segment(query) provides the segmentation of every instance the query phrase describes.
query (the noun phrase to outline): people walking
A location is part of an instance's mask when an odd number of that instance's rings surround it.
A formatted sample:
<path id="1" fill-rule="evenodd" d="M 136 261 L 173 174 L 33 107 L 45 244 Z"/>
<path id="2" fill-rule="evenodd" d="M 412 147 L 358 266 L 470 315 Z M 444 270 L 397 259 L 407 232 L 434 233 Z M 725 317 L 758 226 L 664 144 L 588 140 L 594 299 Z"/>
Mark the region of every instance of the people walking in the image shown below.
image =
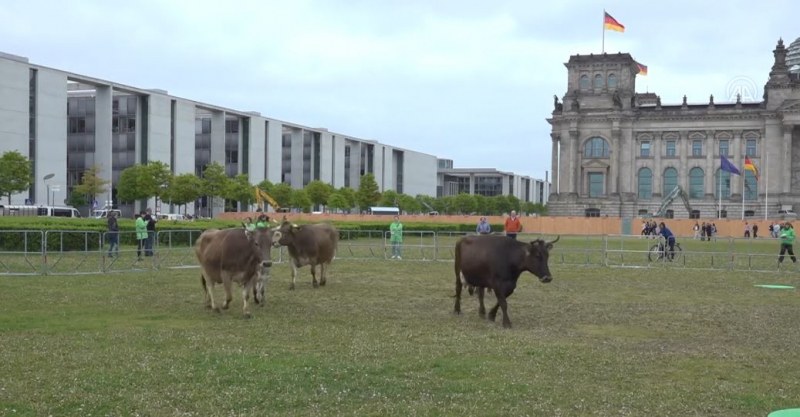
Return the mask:
<path id="1" fill-rule="evenodd" d="M 787 222 L 781 226 L 780 234 L 779 235 L 781 243 L 780 246 L 780 252 L 778 260 L 779 266 L 783 261 L 784 255 L 787 251 L 793 263 L 798 262 L 793 252 L 793 246 L 796 236 L 791 223 Z"/>
<path id="2" fill-rule="evenodd" d="M 137 242 L 137 260 L 142 260 L 142 255 L 145 250 L 146 241 L 148 236 L 147 229 L 147 224 L 144 218 L 146 213 L 143 211 L 135 216 L 135 230 Z"/>
<path id="3" fill-rule="evenodd" d="M 390 225 L 390 241 L 392 249 L 392 259 L 402 259 L 401 254 L 401 248 L 403 240 L 403 226 L 399 219 L 399 216 L 395 215 L 394 220 Z"/>
<path id="4" fill-rule="evenodd" d="M 107 238 L 109 243 L 108 256 L 109 257 L 119 256 L 119 228 L 116 216 L 116 212 L 113 211 L 109 211 L 107 219 Z"/>
<path id="5" fill-rule="evenodd" d="M 512 210 L 509 217 L 506 218 L 504 225 L 504 230 L 507 237 L 511 238 L 516 240 L 517 236 L 522 230 L 522 226 L 520 221 L 517 215 L 516 211 Z"/>

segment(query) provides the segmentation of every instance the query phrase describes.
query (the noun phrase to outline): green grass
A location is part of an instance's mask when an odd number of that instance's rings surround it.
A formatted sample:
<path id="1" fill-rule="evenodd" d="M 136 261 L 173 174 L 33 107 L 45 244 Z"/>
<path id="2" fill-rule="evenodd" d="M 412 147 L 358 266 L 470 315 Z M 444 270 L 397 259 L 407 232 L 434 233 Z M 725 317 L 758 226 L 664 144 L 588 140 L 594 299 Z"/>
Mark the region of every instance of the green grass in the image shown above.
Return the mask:
<path id="1" fill-rule="evenodd" d="M 479 319 L 476 299 L 463 295 L 461 316 L 453 316 L 453 275 L 451 262 L 339 261 L 335 263 L 327 287 L 312 290 L 308 268 L 303 268 L 296 291 L 288 291 L 290 269 L 284 264 L 273 267 L 266 307 L 253 307 L 253 319 L 242 319 L 240 293 L 236 291 L 231 309 L 218 315 L 204 308 L 197 269 L 81 276 L 0 277 L 0 415 L 37 416 L 209 416 L 213 415 L 350 416 L 765 416 L 773 410 L 800 406 L 800 336 L 798 290 L 767 290 L 752 285 L 768 283 L 800 286 L 796 275 L 661 269 L 648 270 L 553 267 L 555 281 L 544 285 L 526 272 L 509 302 L 512 330 Z"/>

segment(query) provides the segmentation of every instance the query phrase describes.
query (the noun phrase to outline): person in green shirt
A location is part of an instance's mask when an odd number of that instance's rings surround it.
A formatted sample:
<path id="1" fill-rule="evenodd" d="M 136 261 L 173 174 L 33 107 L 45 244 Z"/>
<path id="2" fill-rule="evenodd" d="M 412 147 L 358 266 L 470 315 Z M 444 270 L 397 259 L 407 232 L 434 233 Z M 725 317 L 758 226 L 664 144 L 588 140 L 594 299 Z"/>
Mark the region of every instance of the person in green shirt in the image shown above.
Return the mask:
<path id="1" fill-rule="evenodd" d="M 252 222 L 252 218 L 250 217 L 246 217 L 244 224 L 244 226 L 245 230 L 250 232 L 255 231 L 255 230 L 257 226 Z"/>
<path id="2" fill-rule="evenodd" d="M 142 260 L 142 251 L 145 250 L 146 245 L 145 245 L 148 238 L 147 223 L 145 220 L 146 213 L 143 211 L 135 216 L 135 230 L 137 241 L 137 260 Z"/>
<path id="3" fill-rule="evenodd" d="M 260 215 L 259 215 L 255 224 L 255 228 L 260 229 L 265 229 L 269 227 L 269 218 L 266 214 L 262 214 Z"/>
<path id="4" fill-rule="evenodd" d="M 778 259 L 778 263 L 781 264 L 784 258 L 784 255 L 787 251 L 793 263 L 798 262 L 793 252 L 793 245 L 795 241 L 796 236 L 791 223 L 787 222 L 781 226 L 779 237 L 781 242 L 780 251 L 780 255 Z"/>
<path id="5" fill-rule="evenodd" d="M 399 216 L 394 216 L 394 220 L 390 227 L 390 241 L 392 248 L 392 259 L 402 259 L 401 254 L 401 247 L 403 239 L 403 226 L 399 219 Z"/>

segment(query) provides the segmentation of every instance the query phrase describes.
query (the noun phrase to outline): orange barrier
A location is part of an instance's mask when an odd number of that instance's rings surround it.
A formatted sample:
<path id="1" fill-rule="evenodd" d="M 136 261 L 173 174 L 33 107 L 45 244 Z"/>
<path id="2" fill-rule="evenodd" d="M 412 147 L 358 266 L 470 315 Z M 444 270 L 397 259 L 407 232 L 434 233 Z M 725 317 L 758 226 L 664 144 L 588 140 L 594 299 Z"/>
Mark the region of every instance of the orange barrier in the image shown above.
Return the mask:
<path id="1" fill-rule="evenodd" d="M 524 233 L 538 233 L 550 235 L 609 235 L 622 234 L 622 220 L 617 217 L 573 217 L 544 216 L 540 217 L 520 217 Z M 769 220 L 748 219 L 744 221 L 737 219 L 650 219 L 659 222 L 663 221 L 677 236 L 692 237 L 694 223 L 711 222 L 716 224 L 718 237 L 744 237 L 745 221 L 752 225 L 758 225 L 758 237 L 769 237 Z M 386 215 L 345 214 L 275 213 L 267 213 L 271 218 L 280 219 L 285 215 L 290 221 L 315 223 L 327 221 L 342 222 L 382 222 L 391 223 L 393 218 Z M 490 224 L 497 225 L 504 223 L 505 216 L 436 215 L 400 215 L 401 222 L 411 223 L 438 223 L 477 224 L 481 217 L 486 217 Z M 218 218 L 227 220 L 234 219 L 243 220 L 247 217 L 255 218 L 262 213 L 247 212 L 218 214 Z M 641 234 L 643 218 L 633 218 L 631 222 L 631 234 Z M 773 221 L 780 223 L 779 219 Z"/>

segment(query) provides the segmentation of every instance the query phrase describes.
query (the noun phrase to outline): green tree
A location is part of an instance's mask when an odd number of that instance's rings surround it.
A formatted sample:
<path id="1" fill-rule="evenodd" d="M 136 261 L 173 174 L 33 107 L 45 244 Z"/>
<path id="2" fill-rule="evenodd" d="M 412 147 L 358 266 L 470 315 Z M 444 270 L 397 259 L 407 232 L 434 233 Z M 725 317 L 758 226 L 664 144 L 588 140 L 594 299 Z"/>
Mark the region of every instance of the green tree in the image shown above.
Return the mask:
<path id="1" fill-rule="evenodd" d="M 393 207 L 398 206 L 399 202 L 399 194 L 394 190 L 385 190 L 381 195 L 380 201 L 378 203 L 379 206 Z"/>
<path id="2" fill-rule="evenodd" d="M 313 204 L 317 206 L 321 206 L 326 205 L 329 197 L 334 191 L 334 187 L 329 184 L 323 182 L 319 180 L 313 180 L 308 183 L 304 189 Z"/>
<path id="3" fill-rule="evenodd" d="M 461 193 L 454 197 L 454 204 L 456 211 L 462 214 L 469 214 L 475 212 L 477 208 L 477 204 L 473 196 L 467 193 Z"/>
<path id="4" fill-rule="evenodd" d="M 257 184 L 258 187 L 267 193 L 270 194 L 272 193 L 272 189 L 274 188 L 274 184 L 270 181 L 265 179 L 266 180 L 264 180 Z"/>
<path id="5" fill-rule="evenodd" d="M 293 189 L 291 196 L 292 206 L 301 209 L 305 213 L 309 213 L 311 210 L 312 202 L 307 192 L 303 189 Z"/>
<path id="6" fill-rule="evenodd" d="M 206 166 L 203 172 L 204 195 L 210 197 L 220 197 L 224 198 L 228 191 L 231 180 L 225 173 L 224 167 L 220 164 L 216 162 L 212 162 Z"/>
<path id="7" fill-rule="evenodd" d="M 419 213 L 421 210 L 421 206 L 417 200 L 413 197 L 402 193 L 399 197 L 399 207 L 403 212 L 410 213 Z"/>
<path id="8" fill-rule="evenodd" d="M 292 194 L 293 190 L 291 186 L 287 183 L 281 183 L 279 184 L 275 184 L 272 190 L 271 196 L 276 200 L 280 207 L 285 208 L 291 207 L 292 203 Z"/>
<path id="9" fill-rule="evenodd" d="M 202 187 L 203 183 L 202 180 L 195 175 L 190 173 L 186 173 L 175 176 L 171 182 L 167 193 L 167 197 L 172 203 L 184 206 L 184 215 L 186 212 L 186 204 L 193 202 L 203 195 Z"/>
<path id="10" fill-rule="evenodd" d="M 346 211 L 349 213 L 357 204 L 357 200 L 356 191 L 350 187 L 343 187 L 338 190 L 346 200 L 347 204 Z"/>
<path id="11" fill-rule="evenodd" d="M 368 208 L 376 205 L 380 198 L 379 188 L 377 183 L 373 174 L 369 173 L 361 176 L 359 188 L 356 193 L 356 199 L 360 210 L 365 210 Z"/>
<path id="12" fill-rule="evenodd" d="M 119 181 L 117 185 L 118 194 L 117 195 L 118 199 L 123 202 L 132 202 L 136 200 L 145 199 L 152 196 L 150 187 L 148 185 L 152 180 L 148 178 L 149 173 L 144 165 L 136 164 L 125 169 L 121 172 Z"/>
<path id="13" fill-rule="evenodd" d="M 99 176 L 97 172 L 99 168 L 95 165 L 85 171 L 82 176 L 81 183 L 73 188 L 72 193 L 85 196 L 85 201 L 89 202 L 93 202 L 96 200 L 96 196 L 106 193 L 110 181 L 104 179 Z"/>
<path id="14" fill-rule="evenodd" d="M 151 195 L 159 199 L 163 200 L 169 189 L 170 183 L 172 181 L 173 175 L 168 164 L 160 161 L 151 161 L 146 166 L 146 170 L 152 181 L 149 185 L 152 189 L 152 193 Z"/>
<path id="15" fill-rule="evenodd" d="M 436 198 L 431 196 L 425 195 L 421 195 L 414 196 L 423 211 L 432 211 L 436 210 Z"/>
<path id="16" fill-rule="evenodd" d="M 247 174 L 238 174 L 235 178 L 230 179 L 224 197 L 230 202 L 240 202 L 244 208 L 248 208 L 254 202 L 255 198 L 253 186 L 249 181 Z"/>
<path id="17" fill-rule="evenodd" d="M 495 215 L 500 215 L 508 213 L 513 209 L 508 199 L 503 195 L 497 195 L 490 197 Z"/>
<path id="18" fill-rule="evenodd" d="M 32 169 L 30 161 L 23 155 L 17 151 L 6 151 L 0 158 L 0 196 L 7 196 L 9 205 L 11 202 L 11 194 L 20 193 L 29 189 L 32 179 Z"/>
<path id="19" fill-rule="evenodd" d="M 514 210 L 518 212 L 518 213 L 521 212 L 521 201 L 515 196 L 511 195 L 507 195 L 506 198 L 510 207 L 511 210 Z"/>
<path id="20" fill-rule="evenodd" d="M 334 210 L 343 210 L 341 211 L 349 210 L 352 206 L 348 203 L 347 199 L 344 194 L 339 190 L 330 194 L 327 203 L 327 208 Z"/>

